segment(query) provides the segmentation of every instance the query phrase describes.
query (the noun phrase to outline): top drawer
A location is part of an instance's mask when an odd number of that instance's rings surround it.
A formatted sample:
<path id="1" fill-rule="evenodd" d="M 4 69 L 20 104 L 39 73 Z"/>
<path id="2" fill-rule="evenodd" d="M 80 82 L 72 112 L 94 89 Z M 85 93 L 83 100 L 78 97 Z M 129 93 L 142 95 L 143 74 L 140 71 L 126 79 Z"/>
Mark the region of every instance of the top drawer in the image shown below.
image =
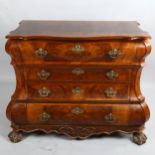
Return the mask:
<path id="1" fill-rule="evenodd" d="M 30 41 L 20 41 L 19 43 L 19 47 L 20 49 L 23 62 L 21 63 L 44 63 L 44 62 L 48 63 L 53 62 L 51 63 L 70 62 L 94 62 L 109 63 L 113 62 L 114 63 L 123 63 L 127 64 L 136 61 L 137 49 L 137 48 L 144 51 L 145 49 L 143 44 L 138 44 L 138 41 L 82 41 L 78 42 L 74 41 L 63 41 L 65 42 L 59 41 L 39 41 L 34 40 Z"/>

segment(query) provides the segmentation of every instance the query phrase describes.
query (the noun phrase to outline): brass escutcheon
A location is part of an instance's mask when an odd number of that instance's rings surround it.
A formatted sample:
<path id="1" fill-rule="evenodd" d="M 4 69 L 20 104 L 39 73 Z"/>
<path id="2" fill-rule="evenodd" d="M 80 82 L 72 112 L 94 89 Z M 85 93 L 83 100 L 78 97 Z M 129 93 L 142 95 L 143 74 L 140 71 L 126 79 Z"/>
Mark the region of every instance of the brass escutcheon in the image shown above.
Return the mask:
<path id="1" fill-rule="evenodd" d="M 106 75 L 109 79 L 113 80 L 119 76 L 117 75 L 119 75 L 116 71 L 112 70 L 108 72 L 107 71 Z"/>
<path id="2" fill-rule="evenodd" d="M 43 69 L 41 71 L 37 73 L 38 77 L 42 80 L 46 80 L 50 75 L 50 73 Z"/>
<path id="3" fill-rule="evenodd" d="M 39 96 L 42 97 L 48 97 L 51 92 L 48 88 L 44 87 L 42 87 L 42 88 L 38 90 Z"/>
<path id="4" fill-rule="evenodd" d="M 75 87 L 77 88 L 73 88 L 72 91 L 73 94 L 81 94 L 85 91 L 79 87 Z"/>
<path id="5" fill-rule="evenodd" d="M 51 118 L 51 115 L 46 112 L 42 112 L 44 113 L 40 114 L 40 121 L 46 122 L 47 121 Z"/>
<path id="6" fill-rule="evenodd" d="M 111 98 L 116 96 L 117 92 L 116 90 L 115 90 L 111 87 L 105 90 L 105 92 L 106 96 Z"/>
<path id="7" fill-rule="evenodd" d="M 82 69 L 80 68 L 76 68 L 72 70 L 72 74 L 79 75 L 84 74 L 86 72 Z"/>
<path id="8" fill-rule="evenodd" d="M 72 113 L 78 115 L 84 113 L 84 109 L 83 109 L 79 107 L 76 107 L 72 109 Z"/>
<path id="9" fill-rule="evenodd" d="M 111 113 L 108 114 L 103 118 L 107 121 L 105 122 L 110 122 L 114 121 L 115 118 L 113 114 Z"/>
<path id="10" fill-rule="evenodd" d="M 80 47 L 82 46 L 80 44 L 76 44 L 75 46 L 71 48 L 71 51 L 77 54 L 79 54 L 85 51 L 84 47 Z"/>
<path id="11" fill-rule="evenodd" d="M 34 54 L 38 57 L 43 58 L 49 53 L 47 51 L 41 48 L 40 48 L 34 52 L 36 53 Z"/>
<path id="12" fill-rule="evenodd" d="M 115 59 L 119 57 L 122 53 L 119 49 L 113 48 L 115 49 L 111 49 L 108 53 L 108 55 L 111 59 Z"/>

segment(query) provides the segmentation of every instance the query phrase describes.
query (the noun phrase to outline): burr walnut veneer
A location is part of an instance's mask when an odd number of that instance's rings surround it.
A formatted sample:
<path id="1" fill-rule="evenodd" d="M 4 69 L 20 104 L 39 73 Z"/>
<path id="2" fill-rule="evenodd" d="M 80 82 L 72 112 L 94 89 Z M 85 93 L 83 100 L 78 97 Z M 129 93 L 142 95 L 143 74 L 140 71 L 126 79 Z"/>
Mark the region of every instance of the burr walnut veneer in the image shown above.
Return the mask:
<path id="1" fill-rule="evenodd" d="M 145 58 L 151 52 L 151 46 L 149 42 L 150 36 L 139 28 L 137 22 L 97 21 L 22 21 L 16 30 L 7 35 L 6 51 L 12 58 L 11 62 L 15 70 L 16 76 L 16 89 L 7 108 L 7 116 L 11 123 L 13 130 L 9 135 L 10 141 L 17 142 L 21 140 L 23 132 L 31 132 L 39 130 L 47 133 L 54 132 L 67 135 L 73 138 L 78 138 L 82 139 L 91 136 L 105 133 L 110 134 L 116 132 L 132 133 L 134 142 L 138 144 L 142 144 L 146 141 L 146 137 L 142 132 L 145 123 L 149 118 L 149 110 L 146 104 L 145 99 L 142 95 L 140 89 L 140 77 Z"/>

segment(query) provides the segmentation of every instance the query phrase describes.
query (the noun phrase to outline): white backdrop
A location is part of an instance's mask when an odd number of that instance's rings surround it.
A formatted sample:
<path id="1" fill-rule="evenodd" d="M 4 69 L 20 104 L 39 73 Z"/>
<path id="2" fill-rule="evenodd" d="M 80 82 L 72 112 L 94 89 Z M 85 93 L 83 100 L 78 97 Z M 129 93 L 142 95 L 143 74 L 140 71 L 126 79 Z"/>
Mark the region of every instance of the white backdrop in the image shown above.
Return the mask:
<path id="1" fill-rule="evenodd" d="M 18 27 L 18 23 L 22 20 L 26 20 L 30 19 L 37 20 L 124 20 L 135 20 L 141 23 L 142 28 L 150 33 L 152 37 L 152 45 L 154 48 L 155 42 L 155 0 L 0 0 L 0 95 L 0 149 L 1 153 L 5 155 L 9 155 L 13 153 L 18 154 L 23 154 L 24 151 L 26 155 L 27 154 L 44 154 L 55 153 L 56 150 L 58 154 L 62 155 L 75 154 L 90 154 L 92 155 L 97 154 L 110 153 L 110 155 L 121 154 L 132 154 L 132 151 L 136 151 L 136 155 L 147 155 L 145 154 L 153 155 L 154 148 L 155 144 L 155 131 L 154 127 L 155 117 L 154 107 L 155 94 L 154 96 L 155 88 L 155 82 L 154 84 L 155 74 L 154 69 L 155 63 L 154 59 L 155 53 L 152 49 L 151 55 L 147 57 L 145 67 L 142 73 L 141 87 L 142 91 L 145 95 L 150 107 L 151 111 L 151 119 L 147 125 L 146 132 L 149 138 L 147 144 L 144 145 L 144 147 L 138 147 L 127 140 L 122 141 L 122 139 L 115 141 L 117 139 L 104 139 L 100 140 L 96 139 L 85 141 L 67 141 L 64 139 L 58 139 L 54 137 L 44 139 L 44 137 L 35 137 L 29 138 L 21 143 L 17 145 L 12 145 L 8 142 L 7 138 L 7 133 L 11 130 L 9 127 L 9 121 L 6 119 L 5 112 L 6 107 L 15 88 L 15 76 L 14 71 L 10 64 L 10 58 L 5 52 L 5 43 L 6 41 L 5 36 L 12 30 Z M 1 142 L 2 138 L 4 140 Z"/>

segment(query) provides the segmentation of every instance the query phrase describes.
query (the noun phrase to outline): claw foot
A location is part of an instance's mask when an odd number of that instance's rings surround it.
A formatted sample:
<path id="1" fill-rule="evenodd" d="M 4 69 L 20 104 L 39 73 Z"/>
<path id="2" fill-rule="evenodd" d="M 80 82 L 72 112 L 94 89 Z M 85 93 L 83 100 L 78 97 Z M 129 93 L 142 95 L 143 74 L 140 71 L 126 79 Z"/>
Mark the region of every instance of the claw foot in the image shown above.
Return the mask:
<path id="1" fill-rule="evenodd" d="M 16 143 L 21 141 L 22 139 L 22 134 L 18 132 L 14 131 L 13 131 L 11 132 L 10 132 L 8 136 L 11 142 L 12 142 Z"/>
<path id="2" fill-rule="evenodd" d="M 133 136 L 133 142 L 139 145 L 141 145 L 145 143 L 147 139 L 146 135 L 144 133 L 140 132 L 141 133 L 134 133 Z"/>

